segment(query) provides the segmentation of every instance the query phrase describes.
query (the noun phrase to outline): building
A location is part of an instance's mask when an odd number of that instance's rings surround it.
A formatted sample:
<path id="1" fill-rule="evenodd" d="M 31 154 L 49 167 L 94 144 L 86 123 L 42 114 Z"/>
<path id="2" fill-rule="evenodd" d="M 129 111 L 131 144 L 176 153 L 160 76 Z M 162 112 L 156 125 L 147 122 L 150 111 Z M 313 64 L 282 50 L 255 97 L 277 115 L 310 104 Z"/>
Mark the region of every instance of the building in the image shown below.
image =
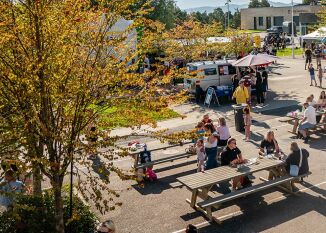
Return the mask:
<path id="1" fill-rule="evenodd" d="M 288 21 L 292 21 L 292 7 L 291 6 L 287 7 L 271 7 L 255 8 L 251 8 L 241 9 L 241 29 L 247 30 L 251 29 L 256 30 L 265 30 L 273 26 L 282 26 L 284 22 Z M 301 32 L 306 35 L 307 31 L 306 29 L 307 24 L 315 23 L 317 20 L 316 14 L 322 10 L 322 6 L 318 5 L 294 5 L 294 21 L 296 24 L 298 31 L 301 27 Z"/>

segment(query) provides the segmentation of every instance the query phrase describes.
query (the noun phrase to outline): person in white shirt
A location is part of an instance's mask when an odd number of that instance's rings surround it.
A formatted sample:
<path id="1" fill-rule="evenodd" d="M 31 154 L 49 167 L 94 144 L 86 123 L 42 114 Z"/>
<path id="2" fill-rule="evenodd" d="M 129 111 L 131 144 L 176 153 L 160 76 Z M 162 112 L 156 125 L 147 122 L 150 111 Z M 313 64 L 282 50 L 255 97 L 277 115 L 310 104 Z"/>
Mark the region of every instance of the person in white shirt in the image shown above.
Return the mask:
<path id="1" fill-rule="evenodd" d="M 303 104 L 305 109 L 304 113 L 304 117 L 301 121 L 299 125 L 299 134 L 301 134 L 306 142 L 307 142 L 307 130 L 315 127 L 316 123 L 316 112 L 315 108 L 310 105 L 307 102 Z"/>

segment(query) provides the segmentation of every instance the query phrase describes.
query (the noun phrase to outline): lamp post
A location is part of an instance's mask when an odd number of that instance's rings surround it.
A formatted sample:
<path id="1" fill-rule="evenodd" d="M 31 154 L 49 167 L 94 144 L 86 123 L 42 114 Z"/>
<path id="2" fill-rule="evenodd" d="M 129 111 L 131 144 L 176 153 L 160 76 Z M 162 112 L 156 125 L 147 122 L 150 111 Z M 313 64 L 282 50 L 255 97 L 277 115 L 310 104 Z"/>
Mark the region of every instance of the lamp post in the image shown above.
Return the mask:
<path id="1" fill-rule="evenodd" d="M 229 15 L 229 2 L 230 4 L 231 0 L 226 0 L 225 6 L 226 4 L 227 6 L 227 27 L 229 30 L 229 20 L 230 22 Z"/>
<path id="2" fill-rule="evenodd" d="M 292 56 L 293 60 L 295 58 L 294 49 L 295 48 L 294 43 L 294 5 L 293 0 L 291 1 L 292 9 L 292 21 L 291 28 L 292 26 L 291 32 L 293 33 L 291 33 L 292 49 Z"/>

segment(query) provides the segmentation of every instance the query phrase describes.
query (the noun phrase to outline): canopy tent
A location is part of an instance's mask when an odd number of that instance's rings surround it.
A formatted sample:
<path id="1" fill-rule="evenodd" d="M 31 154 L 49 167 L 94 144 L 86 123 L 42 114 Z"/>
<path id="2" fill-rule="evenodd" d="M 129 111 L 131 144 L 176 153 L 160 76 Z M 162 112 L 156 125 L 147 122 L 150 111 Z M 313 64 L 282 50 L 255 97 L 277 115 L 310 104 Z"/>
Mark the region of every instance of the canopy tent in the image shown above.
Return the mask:
<path id="1" fill-rule="evenodd" d="M 238 60 L 232 63 L 233 66 L 240 67 L 261 66 L 264 66 L 269 65 L 274 62 L 275 62 L 278 57 L 272 56 L 265 54 L 259 54 L 257 55 L 249 55 Z"/>
<path id="2" fill-rule="evenodd" d="M 305 35 L 301 37 L 304 40 L 320 40 L 324 38 L 325 36 L 326 38 L 326 27 L 322 27 L 317 30 L 309 34 Z"/>

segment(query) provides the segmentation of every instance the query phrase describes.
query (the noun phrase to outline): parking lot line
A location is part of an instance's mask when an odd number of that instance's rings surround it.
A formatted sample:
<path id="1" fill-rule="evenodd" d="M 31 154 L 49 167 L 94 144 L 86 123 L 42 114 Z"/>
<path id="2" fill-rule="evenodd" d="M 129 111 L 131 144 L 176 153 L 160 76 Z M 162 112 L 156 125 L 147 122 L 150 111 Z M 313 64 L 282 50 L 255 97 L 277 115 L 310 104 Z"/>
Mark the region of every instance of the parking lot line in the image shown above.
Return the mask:
<path id="1" fill-rule="evenodd" d="M 294 193 L 296 193 L 301 192 L 312 189 L 312 188 L 320 186 L 324 184 L 326 184 L 326 181 L 323 181 L 323 182 L 313 185 L 310 186 L 305 188 L 300 189 Z M 241 211 L 237 211 L 220 217 L 220 219 L 224 219 L 244 213 Z M 268 199 L 268 204 L 270 204 L 275 201 L 277 200 L 281 200 L 286 198 L 287 197 L 292 195 L 290 194 L 286 194 L 279 197 L 269 200 Z M 211 225 L 209 221 L 205 221 L 201 223 L 195 225 L 197 228 L 200 227 Z M 180 233 L 185 232 L 186 229 L 185 228 L 180 230 L 174 231 L 171 233 Z"/>

